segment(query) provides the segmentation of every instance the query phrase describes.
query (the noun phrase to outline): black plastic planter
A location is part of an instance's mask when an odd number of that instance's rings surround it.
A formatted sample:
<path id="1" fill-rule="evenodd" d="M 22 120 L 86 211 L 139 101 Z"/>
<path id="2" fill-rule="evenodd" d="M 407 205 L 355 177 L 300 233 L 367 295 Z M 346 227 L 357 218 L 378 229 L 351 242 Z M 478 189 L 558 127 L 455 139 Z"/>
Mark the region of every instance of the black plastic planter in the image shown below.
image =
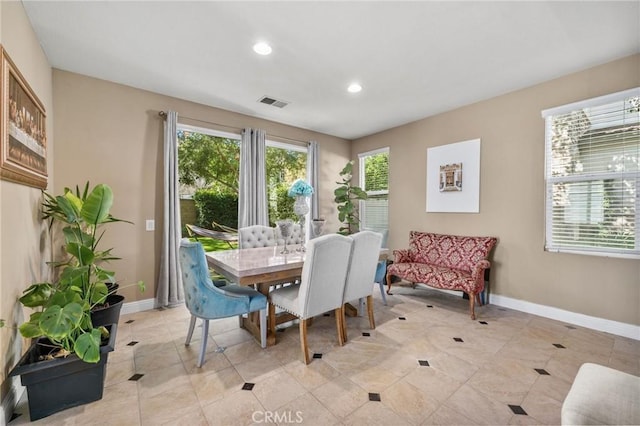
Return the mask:
<path id="1" fill-rule="evenodd" d="M 113 323 L 105 327 L 110 331 L 109 341 L 100 348 L 101 355 L 99 363 L 87 363 L 78 358 L 75 354 L 64 358 L 42 361 L 38 361 L 39 356 L 49 351 L 40 344 L 44 339 L 40 339 L 29 348 L 9 375 L 13 376 L 20 375 L 22 385 L 27 388 L 29 411 L 31 421 L 37 420 L 62 410 L 102 399 L 108 353 L 114 350 L 117 330 L 117 324 Z"/>
<path id="2" fill-rule="evenodd" d="M 108 306 L 93 310 L 91 314 L 92 323 L 94 327 L 110 324 L 118 324 L 120 313 L 125 297 L 117 294 L 109 294 L 106 300 Z"/>

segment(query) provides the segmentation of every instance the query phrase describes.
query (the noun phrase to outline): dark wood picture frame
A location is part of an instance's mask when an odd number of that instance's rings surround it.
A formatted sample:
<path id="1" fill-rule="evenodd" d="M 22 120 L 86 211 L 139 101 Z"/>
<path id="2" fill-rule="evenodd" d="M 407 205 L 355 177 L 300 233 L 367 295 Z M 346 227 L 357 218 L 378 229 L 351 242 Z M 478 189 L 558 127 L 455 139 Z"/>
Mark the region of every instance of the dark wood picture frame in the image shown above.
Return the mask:
<path id="1" fill-rule="evenodd" d="M 9 56 L 4 47 L 0 46 L 1 66 L 0 74 L 2 83 L 0 90 L 0 178 L 6 180 L 43 189 L 47 188 L 47 155 L 46 116 L 44 107 Z"/>

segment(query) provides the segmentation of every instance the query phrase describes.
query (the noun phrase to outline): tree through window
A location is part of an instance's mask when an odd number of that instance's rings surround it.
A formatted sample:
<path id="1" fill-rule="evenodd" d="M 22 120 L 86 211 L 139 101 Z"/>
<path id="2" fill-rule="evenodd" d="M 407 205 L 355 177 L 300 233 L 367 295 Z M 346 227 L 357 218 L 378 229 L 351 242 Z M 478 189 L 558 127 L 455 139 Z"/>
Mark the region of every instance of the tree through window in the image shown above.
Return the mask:
<path id="1" fill-rule="evenodd" d="M 574 252 L 631 257 L 640 256 L 639 204 L 640 166 L 640 89 L 628 91 L 543 112 L 546 122 L 546 182 L 547 186 L 546 227 L 546 249 L 550 251 Z"/>
<path id="2" fill-rule="evenodd" d="M 177 133 L 178 139 L 178 171 L 181 199 L 191 199 L 195 201 L 196 217 L 195 221 L 197 225 L 211 229 L 213 221 L 230 227 L 237 228 L 239 173 L 241 135 L 216 131 L 179 124 Z M 287 218 L 298 219 L 293 213 L 293 199 L 287 196 L 286 191 L 297 178 L 306 179 L 306 167 L 307 151 L 306 147 L 271 141 L 267 141 L 266 153 L 267 195 L 269 202 L 269 219 L 272 226 L 276 220 Z"/>

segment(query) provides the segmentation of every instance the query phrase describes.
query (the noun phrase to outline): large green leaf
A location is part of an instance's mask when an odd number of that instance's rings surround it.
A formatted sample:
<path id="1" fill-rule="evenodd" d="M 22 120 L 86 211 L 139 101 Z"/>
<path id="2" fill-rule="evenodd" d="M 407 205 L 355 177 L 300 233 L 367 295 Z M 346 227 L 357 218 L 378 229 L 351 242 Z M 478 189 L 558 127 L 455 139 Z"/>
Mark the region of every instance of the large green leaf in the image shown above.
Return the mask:
<path id="1" fill-rule="evenodd" d="M 82 206 L 81 215 L 86 223 L 92 225 L 96 225 L 105 222 L 109 217 L 109 212 L 113 202 L 113 194 L 111 188 L 105 184 L 99 184 L 90 193 Z"/>
<path id="2" fill-rule="evenodd" d="M 90 266 L 85 265 L 83 266 L 67 266 L 63 271 L 60 277 L 59 283 L 61 287 L 65 288 L 73 286 L 82 288 L 87 281 L 88 283 L 88 274 Z"/>
<path id="3" fill-rule="evenodd" d="M 54 339 L 62 339 L 68 337 L 75 329 L 79 324 L 83 316 L 83 309 L 81 305 L 75 302 L 67 305 L 62 308 L 58 305 L 54 305 L 49 307 L 43 311 L 39 321 L 40 327 L 46 335 Z"/>
<path id="4" fill-rule="evenodd" d="M 93 363 L 97 363 L 100 359 L 100 351 L 101 333 L 99 329 L 94 329 L 79 336 L 74 345 L 74 350 L 78 357 L 86 362 Z"/>
<path id="5" fill-rule="evenodd" d="M 21 335 L 26 338 L 34 338 L 42 336 L 44 334 L 42 330 L 39 325 L 39 320 L 41 316 L 42 312 L 35 312 L 31 314 L 29 321 L 22 324 L 19 328 Z"/>
<path id="6" fill-rule="evenodd" d="M 76 216 L 79 216 L 82 209 L 83 203 L 83 201 L 77 196 L 67 188 L 65 188 L 64 198 L 66 199 L 73 208 L 74 212 L 75 212 Z"/>
<path id="7" fill-rule="evenodd" d="M 41 336 L 44 334 L 42 330 L 39 325 L 39 321 L 30 321 L 24 323 L 20 325 L 19 330 L 21 334 L 24 338 L 36 338 Z"/>
<path id="8" fill-rule="evenodd" d="M 92 286 L 90 297 L 90 302 L 93 304 L 101 304 L 105 302 L 108 294 L 108 289 L 105 283 L 99 282 Z"/>
<path id="9" fill-rule="evenodd" d="M 100 267 L 96 266 L 95 267 L 94 271 L 96 279 L 102 282 L 115 282 L 115 272 L 106 270 Z M 100 256 L 95 256 L 98 257 Z"/>
<path id="10" fill-rule="evenodd" d="M 55 199 L 59 208 L 64 215 L 66 222 L 70 224 L 77 222 L 79 218 L 78 213 L 75 209 L 73 204 L 69 200 L 63 196 L 56 196 Z"/>
<path id="11" fill-rule="evenodd" d="M 63 235 L 64 233 L 66 243 L 74 242 L 80 244 L 91 247 L 94 241 L 93 236 L 87 233 L 82 231 L 79 226 L 70 226 L 63 228 Z"/>
<path id="12" fill-rule="evenodd" d="M 68 253 L 73 256 L 77 259 L 80 265 L 88 265 L 92 263 L 94 259 L 95 255 L 91 248 L 77 243 L 68 243 L 65 248 Z"/>
<path id="13" fill-rule="evenodd" d="M 52 306 L 56 305 L 61 307 L 69 305 L 71 303 L 76 303 L 81 305 L 83 303 L 82 298 L 78 291 L 75 291 L 73 287 L 69 287 L 63 291 L 58 291 L 52 296 L 49 304 Z"/>
<path id="14" fill-rule="evenodd" d="M 23 292 L 23 296 L 19 300 L 24 306 L 29 307 L 35 307 L 42 306 L 48 301 L 50 297 L 52 292 L 52 288 L 51 284 L 47 283 L 38 283 L 32 285 Z"/>

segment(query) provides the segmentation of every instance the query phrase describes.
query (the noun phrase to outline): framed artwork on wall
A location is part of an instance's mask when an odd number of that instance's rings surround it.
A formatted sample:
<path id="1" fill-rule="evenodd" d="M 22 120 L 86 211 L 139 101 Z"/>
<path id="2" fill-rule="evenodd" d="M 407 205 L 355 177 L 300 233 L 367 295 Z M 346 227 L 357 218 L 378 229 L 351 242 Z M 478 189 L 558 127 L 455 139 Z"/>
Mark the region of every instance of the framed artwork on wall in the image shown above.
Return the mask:
<path id="1" fill-rule="evenodd" d="M 0 111 L 0 178 L 3 179 L 43 189 L 47 188 L 47 155 L 46 116 L 44 107 L 9 56 L 4 47 L 0 47 L 1 64 Z"/>
<path id="2" fill-rule="evenodd" d="M 475 139 L 429 148 L 427 150 L 427 194 L 426 212 L 479 213 L 480 167 L 480 139 Z M 463 166 L 464 168 L 464 186 L 463 183 Z"/>

